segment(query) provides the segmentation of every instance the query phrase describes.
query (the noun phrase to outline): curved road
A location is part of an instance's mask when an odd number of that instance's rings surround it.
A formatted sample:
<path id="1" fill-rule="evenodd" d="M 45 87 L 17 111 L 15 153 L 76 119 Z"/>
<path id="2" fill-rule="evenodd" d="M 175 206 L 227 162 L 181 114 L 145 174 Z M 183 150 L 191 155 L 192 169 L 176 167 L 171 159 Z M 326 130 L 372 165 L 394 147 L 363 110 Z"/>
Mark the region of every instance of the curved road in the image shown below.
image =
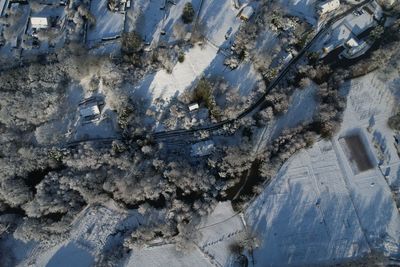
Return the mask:
<path id="1" fill-rule="evenodd" d="M 348 10 L 340 14 L 326 22 L 323 26 L 306 46 L 300 50 L 300 52 L 282 69 L 278 75 L 268 86 L 264 95 L 260 97 L 257 101 L 240 113 L 236 118 L 232 119 L 224 120 L 220 122 L 210 125 L 194 127 L 190 129 L 181 129 L 165 131 L 156 132 L 152 134 L 152 137 L 157 140 L 160 140 L 173 137 L 177 137 L 190 134 L 201 131 L 212 131 L 220 129 L 224 126 L 231 124 L 245 117 L 254 111 L 265 103 L 266 97 L 271 90 L 277 86 L 289 71 L 291 67 L 299 61 L 307 51 L 318 39 L 322 35 L 328 31 L 333 24 L 343 18 L 357 9 L 372 1 L 373 0 L 367 0 L 354 6 Z"/>

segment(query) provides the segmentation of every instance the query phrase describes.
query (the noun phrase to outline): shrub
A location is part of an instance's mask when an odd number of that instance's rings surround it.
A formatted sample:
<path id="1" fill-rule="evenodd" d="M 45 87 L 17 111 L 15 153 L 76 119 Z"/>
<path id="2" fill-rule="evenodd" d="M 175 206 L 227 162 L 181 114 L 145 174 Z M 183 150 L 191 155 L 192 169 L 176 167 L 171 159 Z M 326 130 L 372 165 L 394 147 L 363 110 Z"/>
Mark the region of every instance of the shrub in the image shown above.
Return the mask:
<path id="1" fill-rule="evenodd" d="M 394 130 L 400 130 L 400 113 L 397 114 L 389 118 L 388 123 L 389 127 Z"/>
<path id="2" fill-rule="evenodd" d="M 140 36 L 140 35 L 135 32 L 127 32 L 129 33 L 124 33 L 122 36 L 122 46 L 121 48 L 124 53 L 129 55 L 132 54 L 139 52 L 142 48 L 142 40 Z"/>
<path id="3" fill-rule="evenodd" d="M 194 91 L 193 100 L 197 102 L 204 102 L 206 107 L 210 109 L 210 107 L 212 107 L 213 100 L 212 89 L 211 84 L 204 78 L 202 78 L 199 82 L 197 86 Z"/>
<path id="4" fill-rule="evenodd" d="M 383 33 L 384 33 L 384 28 L 381 26 L 379 25 L 376 27 L 370 32 L 369 37 L 371 40 L 373 42 L 380 39 L 381 38 Z"/>
<path id="5" fill-rule="evenodd" d="M 185 56 L 183 52 L 182 52 L 181 53 L 180 52 L 178 56 L 178 60 L 180 63 L 184 62 L 185 58 Z"/>
<path id="6" fill-rule="evenodd" d="M 215 97 L 213 93 L 213 88 L 210 82 L 204 78 L 202 78 L 199 82 L 197 86 L 194 91 L 193 97 L 193 101 L 201 103 L 204 103 L 205 107 L 209 109 L 211 115 L 216 119 L 220 119 L 221 115 L 221 111 L 216 104 Z"/>
<path id="7" fill-rule="evenodd" d="M 182 21 L 186 24 L 192 23 L 195 15 L 195 12 L 193 7 L 191 3 L 189 3 L 189 2 L 185 4 L 182 15 Z"/>

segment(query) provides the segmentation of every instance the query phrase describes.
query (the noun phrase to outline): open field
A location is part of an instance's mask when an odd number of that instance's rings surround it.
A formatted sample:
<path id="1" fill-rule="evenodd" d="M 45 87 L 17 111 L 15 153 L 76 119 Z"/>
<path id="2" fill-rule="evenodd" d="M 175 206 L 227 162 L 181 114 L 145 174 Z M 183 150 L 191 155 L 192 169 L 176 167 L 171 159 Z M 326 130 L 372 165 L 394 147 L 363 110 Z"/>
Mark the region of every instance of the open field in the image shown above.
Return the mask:
<path id="1" fill-rule="evenodd" d="M 343 86 L 343 90 L 348 96 L 348 101 L 341 130 L 329 141 L 319 141 L 311 148 L 297 153 L 282 167 L 278 175 L 265 190 L 250 206 L 244 214 L 249 226 L 262 238 L 261 246 L 254 251 L 254 266 L 277 266 L 287 266 L 333 264 L 337 261 L 361 256 L 372 249 L 377 249 L 389 255 L 398 256 L 400 240 L 400 216 L 393 200 L 389 185 L 397 182 L 400 178 L 395 168 L 400 161 L 394 146 L 393 132 L 386 125 L 387 118 L 392 114 L 395 99 L 393 85 L 398 83 L 398 77 L 390 77 L 382 81 L 379 73 L 375 72 L 347 83 Z M 384 155 L 379 166 L 373 165 L 379 152 Z M 351 164 L 364 172 L 353 173 Z M 387 175 L 383 176 L 381 168 L 387 169 Z M 344 141 L 343 136 L 353 137 Z M 354 162 L 349 162 L 348 155 Z M 345 148 L 340 144 L 345 142 Z"/>
<path id="2" fill-rule="evenodd" d="M 86 37 L 89 47 L 101 42 L 103 38 L 111 38 L 116 37 L 121 35 L 124 29 L 124 23 L 125 15 L 118 12 L 111 12 L 107 7 L 107 0 L 96 0 L 91 2 L 90 10 L 96 18 L 96 22 L 94 27 L 88 29 L 87 38 Z"/>

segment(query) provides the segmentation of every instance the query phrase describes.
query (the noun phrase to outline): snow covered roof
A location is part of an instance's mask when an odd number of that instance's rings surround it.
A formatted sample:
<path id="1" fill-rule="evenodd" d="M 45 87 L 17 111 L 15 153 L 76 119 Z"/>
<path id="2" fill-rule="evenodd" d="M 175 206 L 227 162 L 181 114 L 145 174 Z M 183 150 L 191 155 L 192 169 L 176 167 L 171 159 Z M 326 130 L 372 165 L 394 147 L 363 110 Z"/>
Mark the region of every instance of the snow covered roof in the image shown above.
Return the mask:
<path id="1" fill-rule="evenodd" d="M 322 14 L 333 11 L 334 10 L 340 7 L 340 1 L 338 0 L 331 0 L 319 4 L 318 7 L 319 10 L 321 14 Z"/>
<path id="2" fill-rule="evenodd" d="M 98 108 L 97 104 L 92 106 L 91 106 L 80 109 L 80 115 L 83 117 L 87 117 L 96 115 L 100 114 L 99 108 Z"/>
<path id="3" fill-rule="evenodd" d="M 48 18 L 46 17 L 31 17 L 30 20 L 32 27 L 33 28 L 39 28 L 37 29 L 43 28 L 47 28 L 48 26 Z"/>
<path id="4" fill-rule="evenodd" d="M 345 43 L 348 47 L 352 48 L 350 47 L 355 47 L 359 45 L 357 41 L 353 38 L 351 38 Z"/>
<path id="5" fill-rule="evenodd" d="M 212 140 L 208 140 L 206 141 L 200 142 L 192 145 L 191 150 L 191 155 L 194 156 L 203 156 L 211 154 L 214 148 L 214 143 Z"/>
<path id="6" fill-rule="evenodd" d="M 240 17 L 242 20 L 246 20 L 250 19 L 250 17 L 254 14 L 254 10 L 253 7 L 249 6 L 246 6 L 242 11 Z"/>
<path id="7" fill-rule="evenodd" d="M 196 110 L 200 107 L 199 106 L 197 103 L 192 103 L 194 104 L 190 104 L 188 107 L 190 112 L 191 111 Z"/>

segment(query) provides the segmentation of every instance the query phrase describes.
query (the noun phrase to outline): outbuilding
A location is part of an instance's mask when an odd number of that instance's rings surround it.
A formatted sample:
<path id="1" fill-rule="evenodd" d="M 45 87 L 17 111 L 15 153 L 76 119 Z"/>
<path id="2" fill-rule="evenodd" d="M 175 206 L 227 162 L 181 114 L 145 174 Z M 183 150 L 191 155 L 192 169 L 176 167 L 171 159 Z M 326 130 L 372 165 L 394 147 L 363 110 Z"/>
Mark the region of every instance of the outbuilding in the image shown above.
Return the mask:
<path id="1" fill-rule="evenodd" d="M 245 7 L 244 7 L 240 15 L 240 19 L 244 21 L 248 21 L 254 13 L 254 8 L 251 6 L 247 6 Z"/>
<path id="2" fill-rule="evenodd" d="M 30 20 L 32 28 L 37 29 L 41 29 L 48 28 L 49 26 L 49 22 L 47 17 L 31 17 Z"/>
<path id="3" fill-rule="evenodd" d="M 192 103 L 194 104 L 190 104 L 189 107 L 188 105 L 189 111 L 193 111 L 199 109 L 199 105 L 196 103 Z"/>
<path id="4" fill-rule="evenodd" d="M 350 38 L 347 42 L 346 40 L 345 46 L 347 46 L 349 48 L 357 47 L 359 44 L 354 38 Z"/>

